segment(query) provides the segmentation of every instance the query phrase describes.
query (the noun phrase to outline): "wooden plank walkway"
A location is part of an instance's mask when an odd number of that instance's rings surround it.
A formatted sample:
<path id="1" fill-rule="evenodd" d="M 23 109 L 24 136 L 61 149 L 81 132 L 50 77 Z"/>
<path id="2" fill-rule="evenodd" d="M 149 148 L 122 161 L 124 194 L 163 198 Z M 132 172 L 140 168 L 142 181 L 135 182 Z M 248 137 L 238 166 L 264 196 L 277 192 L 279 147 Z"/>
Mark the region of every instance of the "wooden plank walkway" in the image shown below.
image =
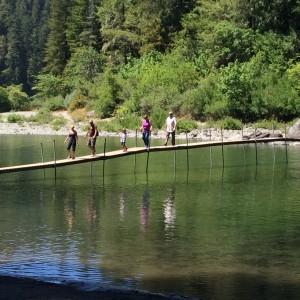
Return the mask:
<path id="1" fill-rule="evenodd" d="M 123 152 L 122 150 L 113 151 L 105 153 L 97 154 L 94 156 L 88 155 L 86 156 L 76 157 L 76 159 L 65 159 L 53 161 L 21 165 L 2 167 L 0 167 L 0 173 L 8 173 L 24 171 L 41 169 L 62 167 L 65 166 L 95 161 L 113 159 L 119 157 L 149 152 L 143 147 L 135 147 L 133 148 L 129 148 L 127 152 Z M 155 146 L 150 148 L 149 153 L 154 152 L 161 151 L 180 150 L 184 150 L 198 148 L 215 146 L 245 144 L 279 142 L 300 142 L 300 139 L 271 138 L 263 138 L 261 139 L 241 140 L 223 141 L 197 142 L 185 144 L 180 144 L 173 146 Z"/>

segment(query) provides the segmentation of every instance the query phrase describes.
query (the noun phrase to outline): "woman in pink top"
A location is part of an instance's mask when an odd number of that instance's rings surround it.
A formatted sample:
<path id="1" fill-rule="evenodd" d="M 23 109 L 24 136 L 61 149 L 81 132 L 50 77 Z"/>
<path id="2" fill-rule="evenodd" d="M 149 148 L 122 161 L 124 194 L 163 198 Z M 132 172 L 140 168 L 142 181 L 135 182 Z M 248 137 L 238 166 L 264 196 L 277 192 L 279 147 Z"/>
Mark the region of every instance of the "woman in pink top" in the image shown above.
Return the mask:
<path id="1" fill-rule="evenodd" d="M 142 138 L 146 149 L 149 150 L 150 146 L 149 138 L 151 133 L 152 127 L 152 125 L 148 117 L 148 115 L 145 115 L 143 116 L 142 125 L 140 129 L 142 133 Z"/>

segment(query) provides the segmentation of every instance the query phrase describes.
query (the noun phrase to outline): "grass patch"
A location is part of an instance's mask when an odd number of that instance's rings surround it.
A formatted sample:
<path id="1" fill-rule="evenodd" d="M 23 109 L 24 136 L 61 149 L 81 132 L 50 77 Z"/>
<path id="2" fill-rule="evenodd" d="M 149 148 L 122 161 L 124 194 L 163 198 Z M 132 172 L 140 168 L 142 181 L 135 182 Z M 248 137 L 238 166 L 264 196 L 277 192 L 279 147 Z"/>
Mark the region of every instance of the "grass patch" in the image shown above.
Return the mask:
<path id="1" fill-rule="evenodd" d="M 177 120 L 177 125 L 176 127 L 178 132 L 181 133 L 185 132 L 189 132 L 193 130 L 198 128 L 198 126 L 197 122 L 192 120 L 186 119 L 179 119 L 181 120 Z"/>
<path id="2" fill-rule="evenodd" d="M 226 130 L 241 130 L 243 126 L 243 123 L 239 120 L 228 116 L 216 122 L 217 126 L 217 127 L 222 128 Z"/>
<path id="3" fill-rule="evenodd" d="M 66 125 L 67 121 L 62 117 L 57 117 L 51 122 L 51 126 L 53 130 L 57 131 L 62 127 Z"/>
<path id="4" fill-rule="evenodd" d="M 23 121 L 24 119 L 25 118 L 20 115 L 16 114 L 11 114 L 9 115 L 8 115 L 7 119 L 8 123 L 19 123 Z"/>
<path id="5" fill-rule="evenodd" d="M 263 119 L 265 120 L 260 120 L 256 122 L 255 126 L 257 127 L 255 128 L 262 128 L 270 130 L 284 130 L 285 126 L 285 123 L 279 122 L 276 120 L 267 120 Z M 254 125 L 253 126 L 254 128 Z"/>

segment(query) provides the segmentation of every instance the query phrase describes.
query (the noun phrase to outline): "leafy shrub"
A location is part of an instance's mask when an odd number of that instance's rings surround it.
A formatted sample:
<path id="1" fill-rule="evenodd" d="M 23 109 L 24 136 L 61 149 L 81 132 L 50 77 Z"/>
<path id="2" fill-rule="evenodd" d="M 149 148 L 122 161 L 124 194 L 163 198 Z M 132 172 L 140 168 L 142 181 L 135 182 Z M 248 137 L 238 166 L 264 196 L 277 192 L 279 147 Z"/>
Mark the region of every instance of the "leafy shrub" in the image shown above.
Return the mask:
<path id="1" fill-rule="evenodd" d="M 87 99 L 83 96 L 82 95 L 78 95 L 74 97 L 73 98 L 70 103 L 68 108 L 71 112 L 77 109 L 83 108 L 85 107 L 87 103 Z"/>
<path id="2" fill-rule="evenodd" d="M 0 112 L 9 112 L 11 108 L 11 106 L 6 89 L 1 87 L 0 88 Z"/>
<path id="3" fill-rule="evenodd" d="M 60 95 L 52 98 L 51 98 L 44 103 L 43 107 L 48 110 L 51 111 L 55 111 L 59 110 L 66 109 L 65 105 L 64 104 L 64 100 L 62 96 Z"/>
<path id="4" fill-rule="evenodd" d="M 36 83 L 34 87 L 32 89 L 38 92 L 36 94 L 36 99 L 40 99 L 43 100 L 48 99 L 52 97 L 56 97 L 56 96 L 65 94 L 65 87 L 63 81 L 61 77 L 50 74 L 38 74 L 36 78 Z"/>
<path id="5" fill-rule="evenodd" d="M 74 89 L 73 91 L 65 96 L 64 103 L 66 106 L 69 106 L 74 97 L 77 96 L 77 90 Z"/>
<path id="6" fill-rule="evenodd" d="M 237 130 L 241 129 L 243 125 L 241 121 L 228 116 L 223 119 L 219 120 L 217 123 L 218 127 L 222 127 L 223 129 L 232 130 Z"/>
<path id="7" fill-rule="evenodd" d="M 98 122 L 98 127 L 97 125 L 98 130 L 105 131 L 113 132 L 117 132 L 121 130 L 122 127 L 118 120 L 114 119 L 115 120 L 107 120 Z"/>
<path id="8" fill-rule="evenodd" d="M 52 122 L 53 118 L 51 111 L 46 108 L 43 108 L 39 110 L 38 114 L 35 115 L 28 118 L 29 121 L 38 123 L 39 124 L 48 124 Z"/>
<path id="9" fill-rule="evenodd" d="M 8 98 L 11 104 L 11 109 L 16 111 L 19 110 L 26 110 L 30 108 L 30 99 L 28 95 L 24 92 L 22 90 L 22 85 L 12 85 L 7 87 Z"/>
<path id="10" fill-rule="evenodd" d="M 7 119 L 8 123 L 17 123 L 23 120 L 23 117 L 17 114 L 10 114 Z"/>
<path id="11" fill-rule="evenodd" d="M 66 125 L 66 120 L 62 117 L 58 117 L 54 119 L 51 123 L 52 128 L 57 131 L 58 130 L 65 125 Z"/>
<path id="12" fill-rule="evenodd" d="M 134 130 L 135 129 L 140 127 L 141 125 L 141 119 L 143 118 L 134 114 L 130 114 L 132 115 L 122 116 L 124 117 L 119 117 L 114 120 L 115 122 L 119 123 L 120 127 L 120 129 L 124 127 L 128 129 Z"/>
<path id="13" fill-rule="evenodd" d="M 275 129 L 273 130 L 280 129 L 281 129 L 285 127 L 285 124 L 276 120 L 269 120 L 263 119 L 265 120 L 260 120 L 256 122 L 255 126 L 257 127 L 255 128 L 264 128 L 270 130 Z"/>
<path id="14" fill-rule="evenodd" d="M 190 132 L 192 130 L 197 128 L 198 126 L 196 121 L 185 119 L 180 119 L 182 120 L 177 120 L 177 130 L 179 133 L 186 132 Z"/>
<path id="15" fill-rule="evenodd" d="M 165 110 L 155 110 L 151 116 L 151 118 L 150 119 L 152 123 L 154 128 L 159 129 L 163 129 L 164 126 L 166 122 L 167 114 Z"/>

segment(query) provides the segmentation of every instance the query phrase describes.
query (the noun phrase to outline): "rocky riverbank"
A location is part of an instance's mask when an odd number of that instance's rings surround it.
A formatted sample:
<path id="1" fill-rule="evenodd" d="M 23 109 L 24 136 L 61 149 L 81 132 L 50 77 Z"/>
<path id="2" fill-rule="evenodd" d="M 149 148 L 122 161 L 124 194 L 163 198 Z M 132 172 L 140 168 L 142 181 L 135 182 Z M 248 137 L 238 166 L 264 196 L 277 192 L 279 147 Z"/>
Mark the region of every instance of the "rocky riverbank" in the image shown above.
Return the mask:
<path id="1" fill-rule="evenodd" d="M 265 129 L 255 129 L 250 127 L 246 127 L 241 130 L 223 130 L 216 128 L 211 128 L 195 129 L 188 133 L 181 133 L 176 135 L 176 139 L 186 139 L 198 141 L 213 141 L 222 140 L 226 141 L 247 139 L 257 137 L 255 138 L 272 137 L 281 137 L 285 134 L 278 130 L 273 131 Z M 29 117 L 35 114 L 37 112 L 24 112 L 2 113 L 0 120 L 0 134 L 5 134 L 12 135 L 10 134 L 23 135 L 67 135 L 69 129 L 69 125 L 72 124 L 72 119 L 68 113 L 65 111 L 55 113 L 54 116 L 57 115 L 66 119 L 68 125 L 63 126 L 59 129 L 55 129 L 51 126 L 46 124 L 44 125 L 37 125 L 34 123 L 24 121 L 20 123 L 8 123 L 7 118 L 9 114 L 18 114 L 22 116 Z M 86 132 L 86 128 L 87 124 L 83 122 L 78 122 L 75 126 L 79 136 L 83 136 Z M 99 128 L 99 135 L 103 137 L 116 137 L 121 134 L 117 132 L 110 132 L 104 131 Z M 152 132 L 152 138 L 164 139 L 166 133 L 162 130 L 156 130 L 155 128 Z M 133 130 L 128 130 L 128 137 L 135 137 L 137 131 Z M 140 137 L 140 132 L 138 132 L 138 136 Z"/>

